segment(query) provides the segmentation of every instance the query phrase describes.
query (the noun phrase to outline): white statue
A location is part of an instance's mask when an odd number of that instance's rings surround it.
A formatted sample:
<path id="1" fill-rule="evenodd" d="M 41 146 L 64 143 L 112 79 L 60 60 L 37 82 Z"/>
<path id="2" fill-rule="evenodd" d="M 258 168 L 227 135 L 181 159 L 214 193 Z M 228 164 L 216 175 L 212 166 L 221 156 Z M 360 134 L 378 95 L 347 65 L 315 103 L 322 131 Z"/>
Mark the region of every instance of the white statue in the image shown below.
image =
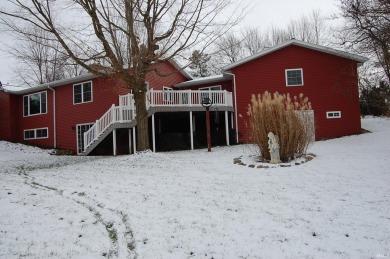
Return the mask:
<path id="1" fill-rule="evenodd" d="M 281 163 L 279 149 L 280 151 L 279 141 L 279 137 L 271 132 L 269 132 L 268 135 L 268 142 L 269 150 L 271 158 L 270 163 L 273 164 Z"/>

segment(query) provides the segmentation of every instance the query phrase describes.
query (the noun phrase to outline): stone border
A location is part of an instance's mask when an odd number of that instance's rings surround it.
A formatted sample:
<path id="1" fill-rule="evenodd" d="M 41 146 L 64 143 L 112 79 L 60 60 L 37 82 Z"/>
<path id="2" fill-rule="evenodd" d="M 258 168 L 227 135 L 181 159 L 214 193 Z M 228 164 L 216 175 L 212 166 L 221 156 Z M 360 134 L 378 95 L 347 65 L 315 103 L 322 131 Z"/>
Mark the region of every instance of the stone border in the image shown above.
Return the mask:
<path id="1" fill-rule="evenodd" d="M 303 159 L 302 161 L 294 160 L 289 163 L 272 164 L 265 162 L 259 162 L 259 164 L 250 164 L 248 165 L 242 162 L 242 160 L 243 156 L 238 157 L 233 159 L 233 164 L 239 165 L 251 168 L 258 169 L 267 169 L 274 168 L 287 167 L 298 166 L 308 162 L 312 160 L 317 156 L 313 153 L 309 153 L 305 155 L 297 159 L 299 159 L 299 160 Z"/>

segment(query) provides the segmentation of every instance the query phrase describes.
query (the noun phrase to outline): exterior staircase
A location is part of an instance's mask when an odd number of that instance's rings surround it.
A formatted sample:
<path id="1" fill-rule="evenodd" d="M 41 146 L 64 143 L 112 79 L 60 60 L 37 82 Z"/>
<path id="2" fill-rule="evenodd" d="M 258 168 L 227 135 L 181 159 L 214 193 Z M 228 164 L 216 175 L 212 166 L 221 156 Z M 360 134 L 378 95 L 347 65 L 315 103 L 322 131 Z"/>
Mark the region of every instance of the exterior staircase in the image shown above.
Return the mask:
<path id="1" fill-rule="evenodd" d="M 136 126 L 136 115 L 133 95 L 130 94 L 125 96 L 120 96 L 119 106 L 112 105 L 108 111 L 99 119 L 96 122 L 89 130 L 84 133 L 83 152 L 78 155 L 87 155 L 92 152 L 95 147 L 111 133 L 114 129 L 123 128 L 132 128 Z"/>

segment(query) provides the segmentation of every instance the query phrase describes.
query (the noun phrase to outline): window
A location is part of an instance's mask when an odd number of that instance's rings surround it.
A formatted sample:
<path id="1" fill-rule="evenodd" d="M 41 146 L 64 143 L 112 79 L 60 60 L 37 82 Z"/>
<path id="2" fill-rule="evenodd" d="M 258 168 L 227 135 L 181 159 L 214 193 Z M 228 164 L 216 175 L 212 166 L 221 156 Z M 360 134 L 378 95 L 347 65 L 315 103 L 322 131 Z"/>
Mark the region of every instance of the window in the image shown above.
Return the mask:
<path id="1" fill-rule="evenodd" d="M 77 138 L 78 154 L 83 152 L 84 150 L 84 133 L 88 131 L 94 124 L 93 123 L 89 123 L 87 124 L 81 124 L 77 125 Z"/>
<path id="2" fill-rule="evenodd" d="M 341 111 L 329 111 L 331 112 L 326 112 L 326 116 L 328 119 L 337 118 L 341 118 Z"/>
<path id="3" fill-rule="evenodd" d="M 92 102 L 92 82 L 90 81 L 88 82 L 81 83 L 79 84 L 75 84 L 73 89 L 74 95 L 74 104 L 86 103 L 87 102 Z"/>
<path id="4" fill-rule="evenodd" d="M 163 97 L 164 101 L 172 101 L 172 93 L 169 92 L 174 90 L 173 89 L 168 87 L 163 86 L 163 90 L 164 92 Z"/>
<path id="5" fill-rule="evenodd" d="M 209 86 L 211 87 L 207 87 L 199 88 L 199 90 L 204 90 L 202 91 L 206 90 L 213 91 L 217 91 L 221 90 L 221 86 Z"/>
<path id="6" fill-rule="evenodd" d="M 47 112 L 47 92 L 45 91 L 43 92 L 27 95 L 26 94 L 23 98 L 24 112 L 24 116 L 29 116 L 33 115 L 46 114 Z"/>
<path id="7" fill-rule="evenodd" d="M 303 70 L 301 69 L 287 69 L 285 70 L 286 78 L 286 85 L 289 86 L 301 86 L 304 84 L 303 81 Z"/>
<path id="8" fill-rule="evenodd" d="M 48 128 L 40 128 L 38 129 L 34 129 L 24 130 L 24 138 L 25 140 L 34 139 L 39 139 L 48 138 Z"/>
<path id="9" fill-rule="evenodd" d="M 221 95 L 217 93 L 210 93 L 213 91 L 221 91 L 221 86 L 209 86 L 211 87 L 207 87 L 199 88 L 199 90 L 204 91 L 209 91 L 209 93 L 201 93 L 201 97 L 200 95 L 201 101 L 200 101 L 201 103 L 203 99 L 204 101 L 204 98 L 208 98 L 212 100 L 212 102 L 216 104 L 219 103 Z"/>

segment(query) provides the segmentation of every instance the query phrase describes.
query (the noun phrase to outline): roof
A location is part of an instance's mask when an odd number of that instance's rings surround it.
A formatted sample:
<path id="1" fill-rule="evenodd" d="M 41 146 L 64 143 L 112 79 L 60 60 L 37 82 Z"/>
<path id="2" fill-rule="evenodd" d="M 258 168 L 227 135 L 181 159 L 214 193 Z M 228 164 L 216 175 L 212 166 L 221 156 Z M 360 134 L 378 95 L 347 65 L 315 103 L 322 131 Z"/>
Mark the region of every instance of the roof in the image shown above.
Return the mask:
<path id="1" fill-rule="evenodd" d="M 232 78 L 232 76 L 227 74 L 222 74 L 224 75 L 218 75 L 206 77 L 197 78 L 190 81 L 188 81 L 176 84 L 174 86 L 178 88 L 188 87 L 192 86 L 205 84 L 210 83 L 214 83 L 226 81 Z"/>
<path id="2" fill-rule="evenodd" d="M 25 94 L 42 90 L 46 89 L 49 87 L 56 87 L 72 83 L 88 80 L 98 77 L 98 76 L 88 73 L 83 75 L 77 76 L 70 78 L 59 80 L 48 83 L 47 83 L 32 87 L 18 87 L 16 90 L 15 87 L 11 89 L 5 87 L 5 91 L 14 94 Z"/>
<path id="3" fill-rule="evenodd" d="M 266 55 L 291 45 L 294 45 L 314 50 L 322 52 L 329 54 L 338 56 L 349 59 L 354 60 L 361 64 L 367 61 L 367 58 L 359 55 L 353 54 L 347 52 L 334 49 L 327 47 L 294 39 L 283 43 L 272 47 L 260 52 L 256 54 L 242 59 L 238 61 L 223 67 L 223 71 L 229 70 L 258 58 Z"/>
<path id="4" fill-rule="evenodd" d="M 87 73 L 85 74 L 65 79 L 55 81 L 47 83 L 32 87 L 13 87 L 5 86 L 3 87 L 5 91 L 6 92 L 19 95 L 24 94 L 30 93 L 43 90 L 48 88 L 49 87 L 56 88 L 54 87 L 62 86 L 68 84 L 89 80 L 100 77 L 91 73 Z M 193 78 L 190 74 L 180 67 L 178 63 L 177 62 L 173 60 L 169 60 L 170 63 L 188 79 L 193 79 Z"/>

